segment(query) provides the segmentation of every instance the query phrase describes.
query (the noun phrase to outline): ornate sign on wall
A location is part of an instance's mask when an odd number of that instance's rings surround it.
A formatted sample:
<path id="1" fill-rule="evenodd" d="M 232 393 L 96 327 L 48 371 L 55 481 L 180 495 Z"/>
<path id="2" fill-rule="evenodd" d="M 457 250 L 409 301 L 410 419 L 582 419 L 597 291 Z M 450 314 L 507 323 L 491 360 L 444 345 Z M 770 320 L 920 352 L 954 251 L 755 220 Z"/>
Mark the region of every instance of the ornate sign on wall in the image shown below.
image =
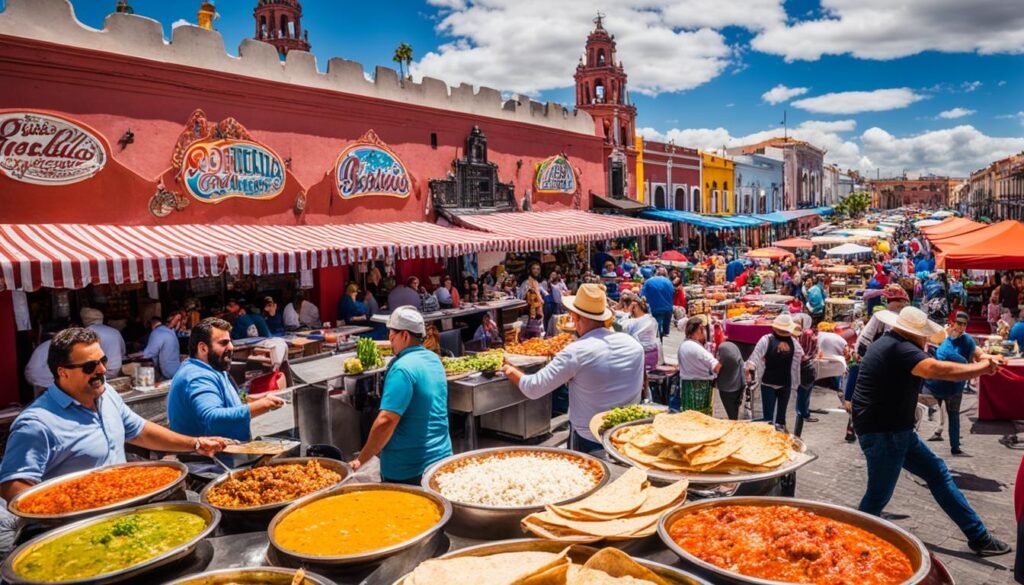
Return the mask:
<path id="1" fill-rule="evenodd" d="M 9 112 L 0 112 L 0 172 L 16 181 L 47 186 L 68 185 L 90 178 L 103 169 L 109 157 L 104 143 L 93 133 L 72 120 L 46 114 L 21 111 Z"/>
<path id="2" fill-rule="evenodd" d="M 373 130 L 369 130 L 358 140 L 342 152 L 337 159 L 334 170 L 335 185 L 340 196 L 345 200 L 364 196 L 377 196 L 408 197 L 411 191 L 411 178 L 406 166 L 379 138 Z"/>
<path id="3" fill-rule="evenodd" d="M 172 158 L 172 162 L 185 191 L 201 202 L 216 203 L 235 197 L 250 199 L 271 199 L 283 192 L 286 178 L 285 162 L 271 149 L 255 141 L 244 127 L 232 118 L 227 118 L 215 126 L 210 124 L 202 110 L 197 110 L 192 116 L 186 129 L 179 138 Z"/>
<path id="4" fill-rule="evenodd" d="M 560 154 L 541 161 L 535 165 L 534 192 L 540 194 L 574 194 L 577 190 L 577 180 L 574 170 L 565 156 Z"/>

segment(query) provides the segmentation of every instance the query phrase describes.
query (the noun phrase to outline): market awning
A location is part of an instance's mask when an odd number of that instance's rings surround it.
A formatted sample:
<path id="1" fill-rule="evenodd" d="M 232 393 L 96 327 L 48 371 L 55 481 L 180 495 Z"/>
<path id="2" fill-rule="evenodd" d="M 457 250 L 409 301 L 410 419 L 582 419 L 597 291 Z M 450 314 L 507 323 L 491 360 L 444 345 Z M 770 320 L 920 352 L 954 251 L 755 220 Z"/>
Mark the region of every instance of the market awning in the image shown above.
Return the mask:
<path id="1" fill-rule="evenodd" d="M 659 221 L 676 222 L 684 223 L 708 229 L 734 229 L 741 227 L 735 223 L 724 221 L 720 216 L 708 216 L 696 214 L 688 211 L 656 208 L 644 211 L 640 213 L 640 217 Z"/>
<path id="2" fill-rule="evenodd" d="M 775 224 L 786 224 L 789 220 L 779 212 L 772 212 L 767 214 L 759 214 L 752 216 L 754 217 L 768 223 Z"/>
<path id="3" fill-rule="evenodd" d="M 649 206 L 631 199 L 625 198 L 618 198 L 608 197 L 596 194 L 592 194 L 592 207 L 596 209 L 609 209 L 630 212 L 638 212 L 649 208 Z"/>
<path id="4" fill-rule="evenodd" d="M 464 226 L 504 238 L 508 250 L 525 252 L 553 248 L 578 242 L 606 240 L 627 237 L 669 235 L 670 229 L 664 223 L 613 215 L 606 215 L 574 210 L 500 213 L 455 216 L 456 220 Z"/>
<path id="5" fill-rule="evenodd" d="M 810 239 L 802 238 L 790 238 L 775 242 L 773 246 L 782 248 L 805 249 L 813 248 L 814 245 Z"/>
<path id="6" fill-rule="evenodd" d="M 423 222 L 300 226 L 247 225 L 243 226 L 205 225 L 129 226 L 69 224 L 0 224 L 0 290 L 35 290 L 39 288 L 81 288 L 90 284 L 117 284 L 214 276 L 225 272 L 251 274 L 293 273 L 302 270 L 341 265 L 393 256 L 401 258 L 443 257 L 481 251 L 511 249 L 511 239 L 468 230 L 449 228 Z"/>
<path id="7" fill-rule="evenodd" d="M 976 269 L 997 270 L 1018 269 L 1024 265 L 1024 222 L 1006 220 L 956 238 L 942 242 L 936 257 L 938 266 L 948 269 Z"/>

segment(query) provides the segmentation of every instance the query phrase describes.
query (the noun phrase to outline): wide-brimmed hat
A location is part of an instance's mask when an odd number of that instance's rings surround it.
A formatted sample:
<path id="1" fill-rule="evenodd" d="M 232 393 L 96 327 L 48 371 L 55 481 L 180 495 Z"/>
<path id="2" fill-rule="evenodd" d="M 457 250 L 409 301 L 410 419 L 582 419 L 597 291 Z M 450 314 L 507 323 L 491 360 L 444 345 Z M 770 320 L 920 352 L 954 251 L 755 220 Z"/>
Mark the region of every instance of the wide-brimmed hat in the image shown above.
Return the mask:
<path id="1" fill-rule="evenodd" d="M 915 307 L 909 306 L 904 308 L 898 313 L 887 310 L 876 313 L 877 318 L 883 323 L 898 331 L 912 336 L 932 339 L 940 337 L 944 332 L 943 327 L 929 319 L 926 313 Z"/>
<path id="2" fill-rule="evenodd" d="M 607 304 L 606 287 L 602 285 L 593 283 L 587 283 L 580 285 L 576 295 L 567 296 L 563 295 L 561 299 L 562 303 L 568 310 L 585 318 L 603 322 L 612 318 L 613 314 Z"/>
<path id="3" fill-rule="evenodd" d="M 789 336 L 794 333 L 798 334 L 802 331 L 799 324 L 795 322 L 789 314 L 784 313 L 779 315 L 773 320 L 772 325 L 773 330 L 778 334 L 782 336 Z"/>

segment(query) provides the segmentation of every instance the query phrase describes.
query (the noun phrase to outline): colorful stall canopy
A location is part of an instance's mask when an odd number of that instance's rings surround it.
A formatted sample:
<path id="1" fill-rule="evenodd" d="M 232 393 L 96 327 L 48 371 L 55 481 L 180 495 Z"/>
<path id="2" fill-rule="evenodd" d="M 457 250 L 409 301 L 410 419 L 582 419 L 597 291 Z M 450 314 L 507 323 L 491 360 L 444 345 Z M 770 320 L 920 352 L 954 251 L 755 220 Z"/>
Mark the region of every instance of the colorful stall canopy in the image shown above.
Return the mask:
<path id="1" fill-rule="evenodd" d="M 752 250 L 744 254 L 745 257 L 759 259 L 780 259 L 793 256 L 792 252 L 776 247 L 767 247 Z"/>
<path id="2" fill-rule="evenodd" d="M 846 243 L 830 249 L 826 251 L 826 255 L 833 256 L 845 256 L 869 253 L 873 250 L 868 247 L 853 243 Z"/>
<path id="3" fill-rule="evenodd" d="M 472 215 L 457 215 L 456 219 L 461 225 L 504 238 L 510 243 L 510 251 L 526 252 L 552 248 L 584 241 L 596 241 L 627 237 L 666 235 L 670 233 L 670 227 L 660 221 L 649 221 L 615 215 L 606 215 L 574 210 L 498 213 Z"/>
<path id="4" fill-rule="evenodd" d="M 945 219 L 940 223 L 930 227 L 921 228 L 922 233 L 930 240 L 960 235 L 972 232 L 985 227 L 986 224 L 973 221 L 965 218 L 954 217 Z"/>
<path id="5" fill-rule="evenodd" d="M 684 223 L 698 227 L 710 229 L 735 229 L 740 226 L 734 223 L 722 221 L 721 217 L 715 216 L 706 216 L 682 210 L 678 210 L 657 208 L 641 212 L 640 217 L 647 219 L 665 222 L 675 222 Z"/>
<path id="6" fill-rule="evenodd" d="M 661 254 L 660 259 L 664 261 L 681 262 L 688 262 L 688 258 L 683 254 L 675 250 L 668 250 Z"/>
<path id="7" fill-rule="evenodd" d="M 114 284 L 164 281 L 220 275 L 224 271 L 245 274 L 293 273 L 302 270 L 341 265 L 393 256 L 400 258 L 438 258 L 482 251 L 511 250 L 514 239 L 465 229 L 449 228 L 423 222 L 302 226 L 234 225 L 215 225 L 122 226 L 71 224 L 0 224 L 0 290 L 35 290 L 39 288 L 81 288 L 90 284 Z"/>
<path id="8" fill-rule="evenodd" d="M 1024 223 L 1012 220 L 1006 220 L 981 229 L 936 243 L 937 252 L 936 257 L 937 265 L 947 269 L 981 269 L 996 270 L 1019 269 L 1024 267 Z"/>
<path id="9" fill-rule="evenodd" d="M 810 239 L 802 238 L 790 238 L 778 241 L 773 244 L 776 247 L 798 249 L 808 249 L 813 248 L 814 244 Z"/>

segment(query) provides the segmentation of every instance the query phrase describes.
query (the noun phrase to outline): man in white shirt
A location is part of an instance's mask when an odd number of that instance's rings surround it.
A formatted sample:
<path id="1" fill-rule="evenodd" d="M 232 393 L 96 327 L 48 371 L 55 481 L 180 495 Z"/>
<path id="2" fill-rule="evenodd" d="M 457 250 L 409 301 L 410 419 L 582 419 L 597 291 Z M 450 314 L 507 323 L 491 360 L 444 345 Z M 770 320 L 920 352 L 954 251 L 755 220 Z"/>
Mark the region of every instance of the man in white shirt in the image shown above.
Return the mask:
<path id="1" fill-rule="evenodd" d="M 528 375 L 508 363 L 502 368 L 510 382 L 519 388 L 528 398 L 537 399 L 567 383 L 569 391 L 569 414 L 573 437 L 571 443 L 576 450 L 586 452 L 602 449 L 598 439 L 589 430 L 589 422 L 594 415 L 617 407 L 639 403 L 644 375 L 644 351 L 639 342 L 628 334 L 610 331 L 606 325 L 614 315 L 608 307 L 604 285 L 584 283 L 576 296 L 562 296 L 562 303 L 575 317 L 577 339 L 556 355 L 550 363 L 538 372 Z"/>
<path id="2" fill-rule="evenodd" d="M 282 318 L 286 329 L 297 329 L 301 327 L 318 328 L 322 326 L 319 309 L 312 303 L 305 300 L 302 291 L 296 291 L 293 301 L 286 306 L 283 312 Z"/>
<path id="3" fill-rule="evenodd" d="M 120 332 L 116 329 L 104 323 L 104 314 L 98 309 L 85 307 L 80 310 L 80 315 L 83 326 L 95 332 L 99 339 L 100 346 L 108 360 L 106 366 L 108 377 L 115 377 L 119 375 L 126 349 L 126 344 Z"/>
<path id="4" fill-rule="evenodd" d="M 677 356 L 678 360 L 680 383 L 680 391 L 672 394 L 669 400 L 670 410 L 698 410 L 710 415 L 712 407 L 711 396 L 714 381 L 721 368 L 720 362 L 705 348 L 706 338 L 706 322 L 702 316 L 694 316 L 687 320 L 683 326 L 686 338 L 679 347 Z"/>

